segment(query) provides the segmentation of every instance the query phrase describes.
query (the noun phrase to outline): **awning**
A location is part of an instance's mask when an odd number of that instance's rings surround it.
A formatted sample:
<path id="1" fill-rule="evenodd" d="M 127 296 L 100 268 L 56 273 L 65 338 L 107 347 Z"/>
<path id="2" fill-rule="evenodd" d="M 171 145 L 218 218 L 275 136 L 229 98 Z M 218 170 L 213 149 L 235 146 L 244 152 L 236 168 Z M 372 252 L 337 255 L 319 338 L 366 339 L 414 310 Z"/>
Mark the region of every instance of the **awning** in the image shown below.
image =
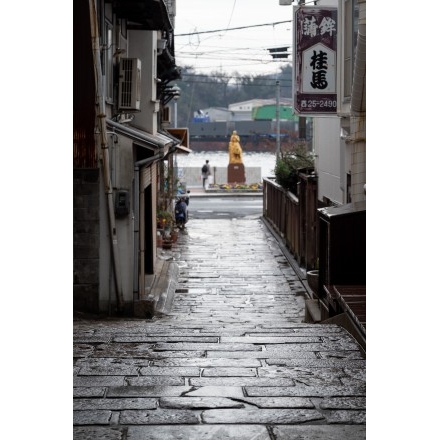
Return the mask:
<path id="1" fill-rule="evenodd" d="M 164 0 L 113 0 L 113 10 L 118 16 L 127 20 L 127 26 L 131 29 L 154 30 L 172 30 L 173 28 L 169 16 L 168 10 Z"/>
<path id="2" fill-rule="evenodd" d="M 181 145 L 178 145 L 177 148 L 178 152 L 177 150 L 178 154 L 179 152 L 183 153 L 188 154 L 192 152 L 192 150 Z"/>
<path id="3" fill-rule="evenodd" d="M 177 152 L 179 152 L 187 154 L 191 153 L 192 151 L 189 147 L 189 137 L 188 128 L 168 128 L 167 131 L 170 135 L 174 137 L 175 139 L 180 141 L 180 145 L 177 146 Z"/>
<path id="4" fill-rule="evenodd" d="M 161 133 L 158 133 L 154 135 L 150 133 L 136 129 L 132 127 L 118 123 L 110 119 L 106 119 L 107 125 L 113 129 L 115 133 L 120 134 L 127 137 L 131 139 L 141 146 L 149 149 L 153 151 L 159 149 L 163 149 L 165 154 L 167 154 L 168 150 L 175 145 L 179 144 L 179 141 L 171 137 Z"/>

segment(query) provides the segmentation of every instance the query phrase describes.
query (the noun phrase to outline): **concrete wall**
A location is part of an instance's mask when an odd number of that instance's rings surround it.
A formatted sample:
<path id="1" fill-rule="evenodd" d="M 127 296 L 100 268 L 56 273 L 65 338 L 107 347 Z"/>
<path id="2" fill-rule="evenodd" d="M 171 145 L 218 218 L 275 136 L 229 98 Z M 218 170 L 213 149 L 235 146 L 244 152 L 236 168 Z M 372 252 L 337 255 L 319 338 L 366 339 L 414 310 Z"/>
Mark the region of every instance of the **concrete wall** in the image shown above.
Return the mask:
<path id="1" fill-rule="evenodd" d="M 352 198 L 353 202 L 357 202 L 367 200 L 364 191 L 364 186 L 366 183 L 366 135 L 365 118 L 352 118 L 351 125 L 352 123 L 352 128 L 353 138 L 357 141 L 353 143 L 352 150 L 351 163 L 352 185 L 351 192 L 352 190 Z"/>
<path id="2" fill-rule="evenodd" d="M 140 112 L 136 112 L 135 121 L 135 125 L 139 128 L 153 134 L 157 134 L 157 117 L 151 117 L 159 111 L 159 105 L 156 99 L 157 94 L 155 77 L 157 76 L 156 63 L 151 61 L 156 59 L 157 33 L 153 32 L 130 30 L 128 33 L 129 48 L 128 58 L 139 58 L 141 62 L 141 89 Z"/>
<path id="3" fill-rule="evenodd" d="M 133 213 L 134 202 L 133 197 L 133 148 L 132 141 L 124 136 L 118 134 L 117 138 L 113 136 L 108 136 L 111 179 L 114 202 L 118 190 L 128 190 L 130 201 L 130 212 L 127 216 L 115 218 L 116 236 L 118 241 L 119 275 L 122 294 L 126 304 L 133 300 L 133 267 L 134 253 L 133 232 L 134 228 Z M 116 290 L 114 280 L 114 269 L 112 261 L 112 243 L 110 237 L 108 208 L 103 179 L 100 180 L 100 191 L 102 195 L 99 202 L 100 218 L 99 226 L 100 230 L 99 249 L 99 311 L 106 314 L 116 303 Z"/>
<path id="4" fill-rule="evenodd" d="M 100 222 L 99 201 L 100 197 L 99 188 L 99 169 L 75 169 L 73 175 L 73 293 L 73 306 L 75 310 L 95 313 L 99 313 L 99 238 Z"/>
<path id="5" fill-rule="evenodd" d="M 321 202 L 324 196 L 339 203 L 345 203 L 344 195 L 341 189 L 341 184 L 340 175 L 347 170 L 341 170 L 340 151 L 340 134 L 341 126 L 339 117 L 315 117 L 313 128 L 314 132 L 313 139 L 314 154 L 318 156 L 315 159 L 315 165 L 319 180 L 318 183 L 318 198 Z"/>
<path id="6" fill-rule="evenodd" d="M 178 173 L 179 179 L 182 183 L 185 182 L 187 187 L 196 186 L 202 186 L 202 182 L 201 173 L 200 167 L 178 167 Z M 245 167 L 245 176 L 247 184 L 258 183 L 262 182 L 261 167 Z M 214 179 L 214 183 L 218 184 L 233 183 L 231 182 L 227 182 L 227 167 L 212 167 L 212 175 Z"/>

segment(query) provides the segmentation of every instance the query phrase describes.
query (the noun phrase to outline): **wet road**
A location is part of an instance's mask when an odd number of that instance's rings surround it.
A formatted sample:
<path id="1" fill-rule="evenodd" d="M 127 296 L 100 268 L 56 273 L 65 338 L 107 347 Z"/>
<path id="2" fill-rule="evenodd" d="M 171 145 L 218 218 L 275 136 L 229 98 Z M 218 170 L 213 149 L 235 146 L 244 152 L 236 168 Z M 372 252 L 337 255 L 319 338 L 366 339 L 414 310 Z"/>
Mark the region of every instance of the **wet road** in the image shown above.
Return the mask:
<path id="1" fill-rule="evenodd" d="M 174 299 L 163 315 L 150 320 L 134 319 L 74 320 L 74 439 L 161 439 L 220 439 L 358 440 L 365 438 L 365 361 L 357 344 L 345 330 L 335 325 L 303 324 L 305 289 L 260 218 L 191 220 L 168 257 L 172 256 L 179 266 L 180 272 Z"/>
<path id="2" fill-rule="evenodd" d="M 263 207 L 263 198 L 260 196 L 242 198 L 244 197 L 212 197 L 210 198 L 206 197 L 192 198 L 189 205 L 190 217 L 196 219 L 224 219 L 241 218 L 249 216 L 261 216 Z"/>

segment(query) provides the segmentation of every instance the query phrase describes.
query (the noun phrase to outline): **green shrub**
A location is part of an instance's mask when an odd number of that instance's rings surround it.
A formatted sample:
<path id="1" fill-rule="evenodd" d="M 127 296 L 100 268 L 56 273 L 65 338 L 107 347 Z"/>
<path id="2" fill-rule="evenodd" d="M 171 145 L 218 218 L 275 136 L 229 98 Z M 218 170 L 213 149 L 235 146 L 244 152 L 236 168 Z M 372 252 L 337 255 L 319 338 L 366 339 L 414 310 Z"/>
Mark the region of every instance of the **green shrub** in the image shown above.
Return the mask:
<path id="1" fill-rule="evenodd" d="M 307 151 L 307 147 L 305 145 L 299 144 L 286 149 L 281 150 L 277 158 L 274 171 L 276 182 L 284 188 L 296 194 L 297 194 L 297 189 L 298 175 L 301 170 L 314 168 L 314 162 L 313 155 Z"/>

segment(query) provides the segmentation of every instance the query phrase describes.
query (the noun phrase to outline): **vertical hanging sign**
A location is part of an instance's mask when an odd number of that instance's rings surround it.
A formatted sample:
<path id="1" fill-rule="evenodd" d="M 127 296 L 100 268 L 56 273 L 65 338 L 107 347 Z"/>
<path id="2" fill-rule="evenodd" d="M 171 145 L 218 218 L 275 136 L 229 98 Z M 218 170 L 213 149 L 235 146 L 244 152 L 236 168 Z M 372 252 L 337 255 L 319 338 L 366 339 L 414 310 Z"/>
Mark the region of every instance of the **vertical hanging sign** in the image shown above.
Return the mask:
<path id="1" fill-rule="evenodd" d="M 294 8 L 294 36 L 293 47 L 294 51 L 293 90 L 294 113 L 300 115 L 315 115 L 319 116 L 336 114 L 337 110 L 336 76 L 337 38 L 337 8 L 308 6 L 304 7 Z"/>

